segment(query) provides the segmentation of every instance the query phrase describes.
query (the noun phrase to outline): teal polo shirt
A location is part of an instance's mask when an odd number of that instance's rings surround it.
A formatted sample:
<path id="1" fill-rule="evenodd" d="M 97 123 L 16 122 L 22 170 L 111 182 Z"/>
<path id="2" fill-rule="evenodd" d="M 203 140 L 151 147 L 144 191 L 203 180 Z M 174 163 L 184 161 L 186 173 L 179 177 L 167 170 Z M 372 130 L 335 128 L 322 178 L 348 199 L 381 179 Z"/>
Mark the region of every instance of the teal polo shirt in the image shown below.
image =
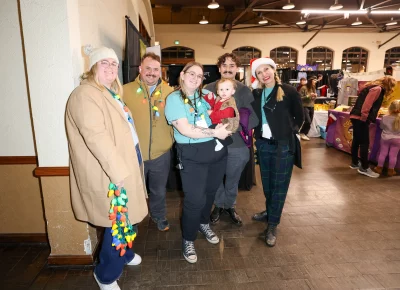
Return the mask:
<path id="1" fill-rule="evenodd" d="M 174 91 L 167 97 L 165 111 L 165 115 L 167 120 L 169 124 L 172 124 L 172 121 L 184 118 L 188 119 L 188 123 L 193 125 L 196 121 L 196 117 L 194 109 L 189 103 L 185 104 L 181 96 L 180 91 Z M 190 138 L 181 134 L 174 126 L 174 138 L 177 143 L 185 144 L 202 143 L 212 140 L 214 139 L 209 137 L 205 138 Z M 198 96 L 196 96 L 197 108 L 198 116 L 203 117 L 209 127 L 212 123 L 211 120 L 207 112 L 210 108 L 210 106 L 204 99 L 198 100 Z M 195 96 L 188 96 L 188 97 L 194 105 Z M 210 91 L 203 89 L 203 96 L 207 95 Z"/>

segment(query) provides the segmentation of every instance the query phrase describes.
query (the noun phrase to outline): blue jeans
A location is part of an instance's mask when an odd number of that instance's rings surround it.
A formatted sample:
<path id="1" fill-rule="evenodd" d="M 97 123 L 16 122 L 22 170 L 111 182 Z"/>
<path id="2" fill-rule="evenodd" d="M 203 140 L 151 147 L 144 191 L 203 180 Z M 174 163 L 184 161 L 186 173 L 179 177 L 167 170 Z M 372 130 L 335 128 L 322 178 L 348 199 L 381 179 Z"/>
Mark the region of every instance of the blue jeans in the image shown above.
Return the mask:
<path id="1" fill-rule="evenodd" d="M 117 280 L 121 275 L 123 271 L 125 264 L 129 263 L 133 259 L 135 255 L 132 249 L 126 248 L 126 252 L 124 256 L 120 257 L 120 250 L 117 251 L 112 245 L 112 236 L 110 230 L 112 228 L 105 228 L 105 230 L 101 248 L 99 255 L 99 264 L 96 265 L 94 272 L 99 282 L 103 284 L 110 284 Z"/>

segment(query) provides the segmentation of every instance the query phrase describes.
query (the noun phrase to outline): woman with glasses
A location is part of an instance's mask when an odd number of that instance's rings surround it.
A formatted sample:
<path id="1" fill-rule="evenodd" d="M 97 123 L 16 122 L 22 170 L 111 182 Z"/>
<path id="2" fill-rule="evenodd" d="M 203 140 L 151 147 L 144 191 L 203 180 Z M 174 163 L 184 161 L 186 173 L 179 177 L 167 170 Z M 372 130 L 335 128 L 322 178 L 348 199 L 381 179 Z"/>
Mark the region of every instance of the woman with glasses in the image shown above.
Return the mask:
<path id="1" fill-rule="evenodd" d="M 291 177 L 294 161 L 295 146 L 296 138 L 295 133 L 297 133 L 304 120 L 303 110 L 300 96 L 296 89 L 290 85 L 282 84 L 276 73 L 276 65 L 272 59 L 266 58 L 260 58 L 251 63 L 253 77 L 257 79 L 253 84 L 254 89 L 253 94 L 255 100 L 253 103 L 253 108 L 261 122 L 255 129 L 254 135 L 256 139 L 256 145 L 261 174 L 263 189 L 266 200 L 266 210 L 252 216 L 254 220 L 266 222 L 268 224 L 265 234 L 265 243 L 272 248 L 276 242 L 276 229 L 280 221 Z"/>
<path id="2" fill-rule="evenodd" d="M 66 128 L 69 145 L 70 161 L 70 180 L 72 207 L 76 218 L 96 226 L 105 228 L 103 240 L 99 255 L 99 262 L 94 270 L 94 275 L 100 289 L 120 289 L 116 281 L 121 275 L 125 265 L 137 265 L 141 263 L 141 257 L 133 252 L 129 247 L 124 248 L 113 232 L 118 226 L 122 228 L 129 220 L 131 224 L 136 224 L 142 221 L 148 212 L 146 201 L 146 194 L 143 176 L 143 163 L 135 127 L 130 111 L 125 105 L 122 96 L 122 89 L 118 76 L 119 61 L 114 51 L 105 47 L 101 47 L 91 50 L 86 50 L 90 58 L 89 71 L 83 74 L 81 84 L 71 94 L 68 101 L 66 111 Z M 115 200 L 107 193 L 111 187 L 122 192 L 119 197 L 124 198 L 124 187 L 128 199 L 127 206 L 129 217 L 127 219 L 123 207 L 111 206 Z M 120 217 L 114 221 L 110 221 L 109 214 Z M 118 242 L 123 249 L 118 250 Z M 117 202 L 123 205 L 124 200 Z"/>
<path id="3" fill-rule="evenodd" d="M 179 78 L 180 87 L 167 97 L 165 112 L 168 122 L 173 125 L 180 171 L 184 195 L 184 200 L 182 218 L 182 244 L 183 256 L 190 263 L 194 263 L 198 260 L 194 245 L 198 231 L 205 235 L 207 241 L 213 244 L 219 243 L 219 239 L 209 226 L 209 218 L 216 191 L 223 177 L 226 164 L 227 152 L 226 146 L 219 151 L 215 151 L 216 142 L 214 138 L 224 139 L 232 133 L 225 128 L 229 125 L 218 124 L 215 129 L 210 129 L 211 121 L 207 111 L 211 108 L 203 97 L 210 92 L 201 89 L 204 73 L 203 66 L 196 62 L 190 62 L 184 68 Z"/>

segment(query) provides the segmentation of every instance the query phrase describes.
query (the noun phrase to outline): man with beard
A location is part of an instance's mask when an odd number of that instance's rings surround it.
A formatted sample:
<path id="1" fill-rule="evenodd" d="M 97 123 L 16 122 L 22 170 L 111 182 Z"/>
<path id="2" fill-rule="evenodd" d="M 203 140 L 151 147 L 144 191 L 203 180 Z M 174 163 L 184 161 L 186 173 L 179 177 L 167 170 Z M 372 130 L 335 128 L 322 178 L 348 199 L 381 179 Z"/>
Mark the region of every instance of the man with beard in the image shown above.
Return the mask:
<path id="1" fill-rule="evenodd" d="M 242 225 L 242 221 L 240 217 L 236 212 L 235 207 L 236 199 L 238 192 L 238 185 L 242 172 L 250 157 L 250 152 L 240 135 L 239 131 L 232 135 L 233 143 L 228 146 L 228 158 L 225 173 L 225 183 L 222 181 L 217 191 L 214 203 L 215 205 L 210 218 L 212 223 L 217 223 L 219 220 L 221 215 L 224 211 L 228 213 L 234 224 L 240 226 Z M 236 83 L 237 87 L 234 96 L 238 111 L 241 108 L 248 108 L 251 112 L 249 119 L 249 130 L 250 130 L 257 126 L 259 121 L 252 108 L 251 104 L 254 100 L 253 96 L 249 88 L 239 81 L 234 79 L 240 65 L 238 58 L 233 53 L 226 53 L 218 58 L 217 65 L 222 78 L 233 79 Z M 216 81 L 208 85 L 204 88 L 216 94 Z"/>
<path id="2" fill-rule="evenodd" d="M 168 125 L 164 113 L 165 103 L 166 97 L 174 90 L 160 78 L 161 70 L 161 64 L 160 57 L 153 53 L 146 53 L 142 58 L 140 67 L 139 68 L 140 74 L 134 81 L 123 86 L 124 93 L 123 97 L 126 104 L 131 111 L 136 124 L 138 124 L 136 128 L 140 143 L 144 164 L 144 174 L 148 185 L 150 217 L 157 224 L 157 228 L 161 231 L 167 231 L 169 228 L 169 224 L 166 218 L 166 188 L 170 167 L 171 157 L 170 152 L 173 142 L 172 127 Z"/>

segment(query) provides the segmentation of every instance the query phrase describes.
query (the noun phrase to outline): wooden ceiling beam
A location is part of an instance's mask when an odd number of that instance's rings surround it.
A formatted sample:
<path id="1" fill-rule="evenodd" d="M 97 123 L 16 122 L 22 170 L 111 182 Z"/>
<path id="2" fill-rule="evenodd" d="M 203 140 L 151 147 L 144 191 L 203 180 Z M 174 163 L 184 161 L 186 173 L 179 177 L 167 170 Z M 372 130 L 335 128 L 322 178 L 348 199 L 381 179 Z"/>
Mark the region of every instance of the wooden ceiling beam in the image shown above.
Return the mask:
<path id="1" fill-rule="evenodd" d="M 388 2 L 390 2 L 393 0 L 387 0 L 383 1 L 379 3 L 373 5 L 365 9 L 372 9 L 376 7 L 380 6 Z"/>
<path id="2" fill-rule="evenodd" d="M 261 8 L 274 4 L 281 2 L 283 1 L 281 0 L 275 0 L 277 1 L 273 1 L 265 4 L 258 5 L 254 8 Z"/>
<path id="3" fill-rule="evenodd" d="M 372 10 L 376 10 L 388 8 L 395 6 L 399 6 L 400 5 L 400 1 L 399 3 L 391 4 L 392 5 L 381 6 L 376 8 L 370 9 Z"/>
<path id="4" fill-rule="evenodd" d="M 380 29 L 378 26 L 370 16 L 370 11 L 372 10 L 369 10 L 367 14 L 365 14 L 366 19 L 378 29 Z"/>
<path id="5" fill-rule="evenodd" d="M 222 46 L 224 49 L 226 45 L 230 34 L 234 24 L 246 13 L 251 11 L 252 7 L 257 4 L 258 1 L 259 3 L 259 0 L 253 0 L 236 18 L 230 23 L 226 37 Z"/>
<path id="6" fill-rule="evenodd" d="M 277 24 L 287 26 L 291 28 L 297 28 L 294 26 L 289 24 L 285 24 L 278 21 L 274 19 L 264 16 L 264 18 L 268 20 L 269 21 L 277 23 Z"/>

